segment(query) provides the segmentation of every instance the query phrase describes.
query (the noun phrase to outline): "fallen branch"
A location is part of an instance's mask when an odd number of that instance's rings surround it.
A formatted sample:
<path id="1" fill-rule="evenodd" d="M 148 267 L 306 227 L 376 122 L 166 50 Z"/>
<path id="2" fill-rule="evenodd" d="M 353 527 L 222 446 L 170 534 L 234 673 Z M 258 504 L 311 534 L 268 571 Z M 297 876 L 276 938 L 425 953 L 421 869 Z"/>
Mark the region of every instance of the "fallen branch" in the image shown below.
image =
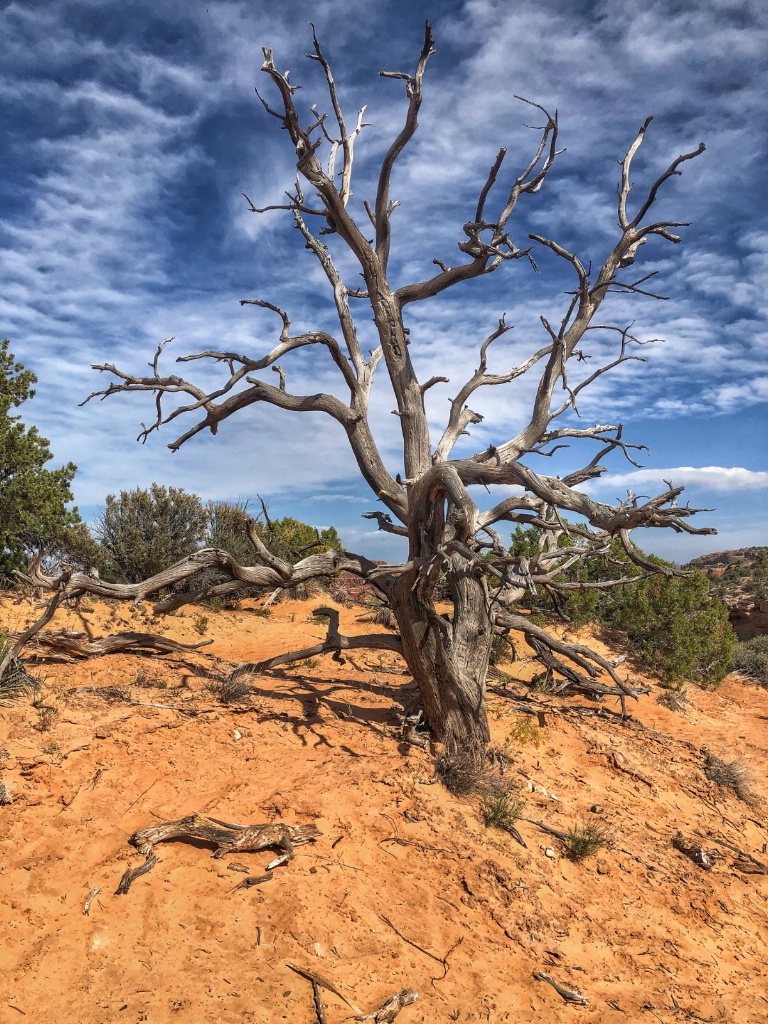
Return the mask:
<path id="1" fill-rule="evenodd" d="M 94 887 L 90 892 L 85 902 L 83 910 L 83 915 L 88 916 L 90 911 L 90 907 L 92 902 L 101 891 L 101 887 Z"/>
<path id="2" fill-rule="evenodd" d="M 273 879 L 273 872 L 268 870 L 265 874 L 257 876 L 249 876 L 244 879 L 229 892 L 233 892 L 245 888 L 247 889 L 271 880 Z"/>
<path id="3" fill-rule="evenodd" d="M 284 849 L 286 860 L 294 856 L 294 846 L 313 841 L 322 834 L 314 825 L 294 826 L 282 824 L 271 824 L 250 826 L 223 822 L 194 812 L 186 817 L 134 832 L 128 841 L 147 857 L 145 864 L 136 869 L 126 871 L 115 894 L 126 894 L 134 880 L 150 870 L 157 861 L 152 847 L 162 841 L 177 838 L 189 838 L 211 843 L 216 847 L 212 856 L 218 859 L 231 852 L 255 852 L 276 846 Z M 245 885 L 256 884 L 247 879 Z"/>
<path id="4" fill-rule="evenodd" d="M 418 993 L 405 989 L 397 993 L 388 1000 L 376 1011 L 356 1018 L 360 1022 L 371 1022 L 371 1024 L 391 1024 L 401 1009 L 415 1002 L 418 997 Z"/>
<path id="5" fill-rule="evenodd" d="M 332 652 L 334 660 L 343 662 L 342 651 L 357 649 L 380 649 L 402 654 L 402 646 L 399 637 L 388 634 L 372 634 L 347 637 L 339 633 L 339 610 L 327 607 L 314 609 L 313 615 L 317 617 L 328 617 L 329 623 L 325 641 L 308 648 L 288 652 L 257 663 L 239 666 L 230 678 L 249 672 L 260 672 Z"/>
<path id="6" fill-rule="evenodd" d="M 361 1017 L 363 1016 L 363 1011 L 347 998 L 333 982 L 308 968 L 303 968 L 292 962 L 286 962 L 286 966 L 296 973 L 304 977 L 315 985 L 322 987 L 331 992 L 341 999 L 344 1003 L 352 1009 L 353 1013 Z"/>
<path id="7" fill-rule="evenodd" d="M 319 987 L 316 981 L 312 980 L 313 997 L 314 1001 L 318 1024 L 326 1024 L 326 1020 L 323 1009 L 321 1000 Z"/>
<path id="8" fill-rule="evenodd" d="M 1 681 L 6 670 L 27 643 L 50 621 L 66 592 L 66 587 L 72 574 L 73 568 L 69 567 L 59 576 L 57 591 L 48 603 L 44 612 L 34 623 L 21 633 L 8 633 L 7 637 L 16 641 L 14 645 L 6 652 L 0 663 L 0 679 Z M 40 560 L 39 555 L 36 560 L 38 567 Z"/>
<path id="9" fill-rule="evenodd" d="M 564 987 L 548 974 L 543 972 L 534 972 L 533 977 L 537 980 L 545 981 L 552 986 L 563 999 L 567 1002 L 585 1006 L 589 1005 L 589 1000 L 577 991 L 568 989 Z"/>
<path id="10" fill-rule="evenodd" d="M 141 653 L 167 653 L 195 651 L 214 642 L 211 638 L 195 644 L 184 644 L 163 636 L 147 633 L 127 632 L 90 640 L 85 633 L 62 630 L 56 633 L 40 633 L 33 636 L 36 657 L 41 658 L 45 657 L 70 663 L 76 660 L 109 654 L 130 652 Z M 26 636 L 29 631 L 23 634 L 9 632 L 9 638 L 16 639 Z M 24 644 L 29 645 L 29 641 L 25 639 Z"/>
<path id="11" fill-rule="evenodd" d="M 154 867 L 157 862 L 157 856 L 150 850 L 143 865 L 133 869 L 126 869 L 121 879 L 117 889 L 114 895 L 120 895 L 127 894 L 132 883 L 139 877 L 147 873 Z"/>
<path id="12" fill-rule="evenodd" d="M 681 831 L 678 831 L 671 841 L 673 847 L 704 870 L 709 871 L 713 868 L 722 855 L 713 850 L 709 851 L 705 850 L 700 844 L 686 841 Z"/>
<path id="13" fill-rule="evenodd" d="M 694 830 L 696 835 L 701 838 L 705 838 L 739 855 L 739 857 L 746 859 L 756 870 L 752 870 L 744 866 L 739 865 L 738 861 L 733 865 L 745 873 L 764 874 L 768 874 L 768 866 L 749 853 L 734 845 L 719 839 L 709 833 L 705 836 L 697 830 Z"/>

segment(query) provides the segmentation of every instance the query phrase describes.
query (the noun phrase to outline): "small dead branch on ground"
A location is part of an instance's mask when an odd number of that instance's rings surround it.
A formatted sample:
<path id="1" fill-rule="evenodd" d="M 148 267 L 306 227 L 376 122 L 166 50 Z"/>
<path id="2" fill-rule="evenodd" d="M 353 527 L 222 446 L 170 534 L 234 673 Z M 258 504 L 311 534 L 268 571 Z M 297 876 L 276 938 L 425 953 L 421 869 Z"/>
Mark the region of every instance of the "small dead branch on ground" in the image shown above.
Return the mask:
<path id="1" fill-rule="evenodd" d="M 280 847 L 285 855 L 269 865 L 268 870 L 294 856 L 294 847 L 314 840 L 323 834 L 314 825 L 292 826 L 283 824 L 243 825 L 223 822 L 198 813 L 194 813 L 186 817 L 136 831 L 128 841 L 147 857 L 147 861 L 139 868 L 125 871 L 116 894 L 126 894 L 134 880 L 151 869 L 157 861 L 152 847 L 161 841 L 178 838 L 196 839 L 211 843 L 216 847 L 212 856 L 218 859 L 232 852 L 256 852 L 272 847 Z"/>
<path id="2" fill-rule="evenodd" d="M 405 989 L 397 993 L 388 1000 L 378 1010 L 355 1018 L 360 1022 L 371 1022 L 371 1024 L 392 1024 L 401 1009 L 415 1002 L 418 997 L 418 993 Z"/>
<path id="3" fill-rule="evenodd" d="M 701 844 L 692 841 L 690 842 L 685 839 L 682 832 L 678 831 L 672 839 L 672 846 L 698 866 L 707 871 L 711 870 L 722 856 L 715 850 L 705 850 Z"/>
<path id="4" fill-rule="evenodd" d="M 308 980 L 315 986 L 319 986 L 333 993 L 339 998 L 361 1019 L 363 1018 L 363 1011 L 347 998 L 333 982 L 309 968 L 303 968 L 292 962 L 287 962 L 286 966 L 290 969 Z"/>
<path id="5" fill-rule="evenodd" d="M 449 967 L 448 958 L 455 948 L 462 943 L 464 937 L 460 937 L 449 949 L 442 958 L 432 953 L 404 935 L 391 921 L 387 916 L 380 915 L 382 920 L 404 941 L 430 958 L 441 965 L 443 968 L 443 974 L 440 978 L 431 978 L 433 985 L 435 981 L 442 980 L 446 977 Z"/>
<path id="6" fill-rule="evenodd" d="M 564 1000 L 573 1004 L 585 1006 L 589 1005 L 589 1000 L 577 991 L 568 989 L 564 987 L 548 974 L 543 972 L 535 972 L 533 976 L 536 980 L 544 981 L 551 985 Z"/>

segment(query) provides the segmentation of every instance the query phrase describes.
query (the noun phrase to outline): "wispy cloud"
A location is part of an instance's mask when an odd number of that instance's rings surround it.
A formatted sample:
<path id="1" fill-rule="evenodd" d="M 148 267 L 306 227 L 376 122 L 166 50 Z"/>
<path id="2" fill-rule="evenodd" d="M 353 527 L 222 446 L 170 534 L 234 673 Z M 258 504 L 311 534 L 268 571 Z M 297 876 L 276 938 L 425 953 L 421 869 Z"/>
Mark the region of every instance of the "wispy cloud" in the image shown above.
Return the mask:
<path id="1" fill-rule="evenodd" d="M 353 211 L 366 223 L 362 202 L 375 196 L 377 161 L 404 121 L 404 83 L 378 79 L 376 71 L 411 69 L 421 44 L 422 14 L 400 0 L 372 7 L 345 0 L 179 3 L 143 0 L 121 8 L 102 0 L 40 0 L 0 6 L 5 49 L 3 135 L 9 150 L 0 219 L 0 319 L 15 351 L 42 379 L 30 415 L 51 438 L 57 459 L 80 464 L 75 490 L 82 505 L 95 506 L 108 491 L 162 479 L 215 498 L 258 491 L 279 502 L 293 491 L 310 511 L 333 501 L 341 518 L 353 522 L 357 473 L 341 430 L 320 418 L 281 416 L 257 407 L 223 425 L 217 438 L 199 437 L 173 458 L 163 448 L 170 431 L 135 446 L 138 423 L 152 416 L 151 401 L 76 404 L 99 384 L 88 366 L 110 361 L 139 373 L 163 336 L 177 336 L 166 367 L 178 353 L 220 346 L 261 354 L 275 343 L 275 318 L 237 306 L 239 297 L 265 297 L 287 308 L 295 327 L 334 329 L 325 281 L 285 214 L 249 215 L 240 189 L 260 204 L 278 201 L 295 173 L 284 134 L 256 101 L 262 45 L 272 45 L 279 67 L 291 67 L 304 117 L 313 101 L 326 108 L 319 67 L 304 60 L 312 19 L 334 64 L 341 100 L 352 114 L 365 102 L 372 125 L 358 140 Z M 429 64 L 418 134 L 396 168 L 392 193 L 402 204 L 393 217 L 392 277 L 396 284 L 432 275 L 434 257 L 451 263 L 499 145 L 510 150 L 491 203 L 500 203 L 535 142 L 538 113 L 514 97 L 521 94 L 560 112 L 564 151 L 540 195 L 522 202 L 509 228 L 520 246 L 534 230 L 558 239 L 596 266 L 616 239 L 616 165 L 648 112 L 657 117 L 636 162 L 634 199 L 679 152 L 706 140 L 709 153 L 664 187 L 659 215 L 693 221 L 681 247 L 651 243 L 641 251 L 637 275 L 655 268 L 666 303 L 617 295 L 607 301 L 602 322 L 631 328 L 641 340 L 665 339 L 639 351 L 646 363 L 629 363 L 585 393 L 578 406 L 584 423 L 636 418 L 699 423 L 702 446 L 740 409 L 762 410 L 768 400 L 768 303 L 764 284 L 768 267 L 763 137 L 758 131 L 768 78 L 768 17 L 758 0 L 682 6 L 651 0 L 616 17 L 608 0 L 590 4 L 458 0 L 440 9 L 434 25 L 438 52 Z M 539 316 L 558 322 L 573 283 L 561 261 L 541 253 L 538 274 L 523 262 L 432 303 L 408 308 L 413 358 L 422 376 L 443 375 L 452 381 L 428 392 L 428 413 L 437 440 L 452 397 L 477 366 L 478 346 L 505 311 L 516 329 L 490 351 L 494 370 L 515 365 L 547 339 Z M 536 371 L 511 388 L 478 392 L 471 404 L 486 417 L 457 451 L 468 452 L 509 438 L 527 420 Z M 672 430 L 654 455 L 676 469 L 653 471 L 698 486 L 750 496 L 765 475 L 765 462 L 744 470 L 684 467 L 705 458 L 695 449 L 675 452 Z M 385 375 L 379 371 L 371 412 L 387 464 L 399 469 L 399 427 Z M 301 394 L 323 388 L 344 394 L 335 372 L 302 353 L 284 361 L 291 387 Z M 615 336 L 596 331 L 585 339 L 588 372 L 615 351 Z M 331 235 L 327 241 L 351 282 L 359 272 Z M 607 477 L 600 485 L 639 487 L 646 480 L 630 473 Z M 361 313 L 361 338 L 373 345 L 373 327 Z"/>
<path id="2" fill-rule="evenodd" d="M 768 472 L 749 470 L 742 467 L 705 466 L 701 467 L 679 466 L 670 468 L 650 469 L 645 468 L 619 474 L 611 473 L 591 482 L 589 487 L 600 491 L 626 487 L 634 491 L 637 487 L 647 484 L 652 484 L 661 488 L 667 480 L 675 486 L 684 485 L 692 485 L 718 492 L 725 492 L 768 488 Z"/>

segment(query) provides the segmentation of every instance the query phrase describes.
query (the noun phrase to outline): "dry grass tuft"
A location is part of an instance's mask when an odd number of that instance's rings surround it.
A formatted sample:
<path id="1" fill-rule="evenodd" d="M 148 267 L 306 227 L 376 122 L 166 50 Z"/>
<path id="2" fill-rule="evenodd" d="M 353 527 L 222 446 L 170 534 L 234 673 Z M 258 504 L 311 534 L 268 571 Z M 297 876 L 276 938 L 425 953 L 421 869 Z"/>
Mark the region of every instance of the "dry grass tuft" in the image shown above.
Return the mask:
<path id="1" fill-rule="evenodd" d="M 236 677 L 229 677 L 218 683 L 213 683 L 208 686 L 208 690 L 212 693 L 219 702 L 226 705 L 238 703 L 250 699 L 252 692 L 252 686 L 243 679 Z"/>
<path id="2" fill-rule="evenodd" d="M 435 772 L 438 778 L 448 791 L 457 796 L 465 796 L 477 791 L 480 787 L 484 776 L 482 764 L 478 761 L 477 757 L 470 752 L 440 753 L 435 759 Z"/>
<path id="3" fill-rule="evenodd" d="M 705 758 L 704 773 L 706 777 L 720 787 L 731 791 L 741 800 L 750 804 L 754 799 L 751 774 L 745 765 L 738 760 L 726 761 L 706 751 Z"/>

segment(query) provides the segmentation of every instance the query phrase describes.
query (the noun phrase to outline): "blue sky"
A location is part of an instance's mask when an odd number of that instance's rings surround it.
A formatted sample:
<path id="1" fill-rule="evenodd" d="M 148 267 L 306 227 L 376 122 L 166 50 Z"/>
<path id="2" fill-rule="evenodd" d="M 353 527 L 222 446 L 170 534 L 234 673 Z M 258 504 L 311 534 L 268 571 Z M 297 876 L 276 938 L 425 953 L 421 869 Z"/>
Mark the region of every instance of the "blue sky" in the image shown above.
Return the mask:
<path id="1" fill-rule="evenodd" d="M 378 70 L 413 70 L 429 16 L 438 49 L 428 67 L 419 131 L 395 172 L 392 273 L 398 285 L 430 274 L 435 256 L 450 262 L 499 145 L 508 145 L 508 174 L 523 166 L 533 142 L 530 114 L 515 93 L 559 111 L 563 152 L 539 195 L 528 199 L 510 229 L 521 246 L 530 230 L 555 238 L 588 261 L 601 262 L 617 238 L 615 200 L 620 160 L 648 113 L 656 117 L 633 168 L 637 195 L 679 154 L 705 142 L 708 150 L 668 184 L 658 210 L 672 219 L 692 222 L 678 247 L 655 238 L 639 252 L 637 270 L 656 270 L 664 301 L 617 295 L 601 318 L 659 343 L 643 348 L 645 363 L 631 362 L 598 382 L 579 405 L 585 424 L 623 421 L 625 440 L 650 446 L 640 471 L 614 455 L 605 478 L 589 486 L 604 500 L 663 490 L 662 478 L 684 485 L 691 505 L 716 508 L 699 522 L 717 527 L 718 537 L 681 537 L 658 530 L 636 536 L 640 546 L 681 562 L 710 550 L 768 542 L 766 415 L 768 399 L 768 237 L 765 165 L 768 13 L 758 0 L 627 4 L 537 0 L 441 0 L 440 4 L 221 0 L 125 0 L 0 0 L 3 174 L 0 189 L 0 330 L 41 383 L 23 415 L 50 438 L 57 462 L 77 462 L 76 501 L 89 518 L 109 493 L 157 482 L 182 486 L 208 499 L 266 498 L 274 515 L 290 514 L 320 526 L 335 524 L 349 547 L 375 557 L 399 557 L 398 540 L 377 533 L 359 514 L 378 506 L 359 479 L 342 431 L 330 419 L 254 406 L 223 424 L 216 438 L 200 435 L 174 455 L 164 446 L 177 436 L 170 427 L 136 444 L 141 422 L 153 419 L 152 398 L 125 396 L 79 406 L 86 394 L 108 383 L 89 368 L 100 361 L 140 374 L 161 339 L 174 335 L 165 366 L 175 372 L 174 356 L 214 347 L 264 354 L 279 335 L 274 316 L 237 300 L 259 296 L 286 308 L 296 329 L 333 328 L 326 284 L 286 213 L 250 214 L 241 189 L 259 206 L 277 202 L 294 180 L 290 144 L 253 92 L 270 93 L 260 46 L 271 46 L 280 69 L 290 68 L 301 109 L 328 107 L 316 65 L 304 59 L 314 21 L 350 118 L 365 103 L 367 127 L 357 142 L 353 204 L 374 196 L 377 163 L 405 113 L 402 83 L 378 78 Z M 542 253 L 537 274 L 520 260 L 431 302 L 409 306 L 412 352 L 419 372 L 452 378 L 429 391 L 429 414 L 439 438 L 451 398 L 476 366 L 478 345 L 505 312 L 515 329 L 494 347 L 490 369 L 502 371 L 546 343 L 539 315 L 558 321 L 571 285 L 557 261 Z M 485 419 L 468 442 L 467 452 L 507 439 L 530 410 L 530 384 L 514 390 L 487 389 L 472 400 Z M 398 429 L 387 384 L 380 373 L 371 407 L 387 465 L 399 470 Z M 284 361 L 294 389 L 343 391 L 325 365 L 298 351 Z M 592 456 L 567 451 L 561 463 L 547 459 L 546 472 L 561 473 Z"/>

